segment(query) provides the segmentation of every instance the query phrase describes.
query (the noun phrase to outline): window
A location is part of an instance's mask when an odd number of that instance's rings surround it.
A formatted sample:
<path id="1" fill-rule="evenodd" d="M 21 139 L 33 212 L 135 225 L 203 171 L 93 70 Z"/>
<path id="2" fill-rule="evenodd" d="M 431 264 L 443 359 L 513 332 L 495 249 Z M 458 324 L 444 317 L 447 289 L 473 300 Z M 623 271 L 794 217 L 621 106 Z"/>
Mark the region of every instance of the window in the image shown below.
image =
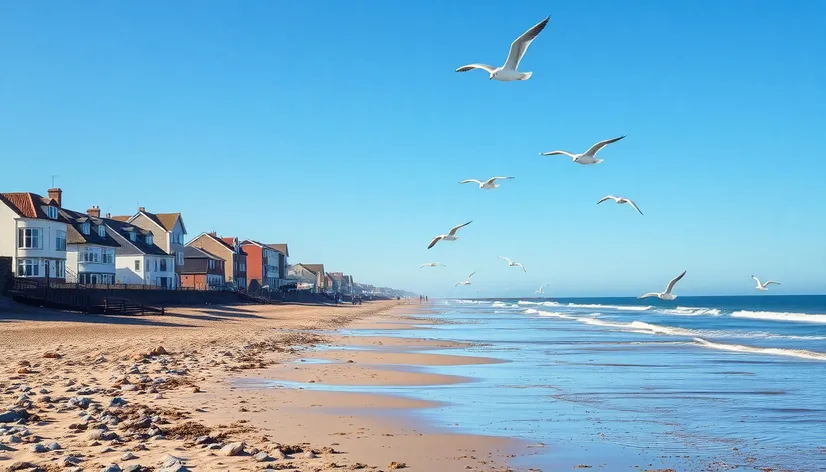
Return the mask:
<path id="1" fill-rule="evenodd" d="M 132 230 L 129 234 L 129 237 L 132 242 L 136 242 L 137 238 L 137 234 L 133 231 Z"/>
<path id="2" fill-rule="evenodd" d="M 56 238 L 55 247 L 57 251 L 66 251 L 66 231 L 56 231 Z"/>
<path id="3" fill-rule="evenodd" d="M 160 262 L 160 271 L 165 272 L 168 270 L 167 267 L 167 259 L 161 259 Z"/>
<path id="4" fill-rule="evenodd" d="M 176 252 L 176 258 L 178 267 L 179 266 L 183 266 L 185 261 L 183 260 L 185 259 L 184 254 L 183 252 Z"/>
<path id="5" fill-rule="evenodd" d="M 58 211 L 57 207 L 51 206 L 47 206 L 46 209 L 47 216 L 51 219 L 57 219 L 58 217 Z"/>
<path id="6" fill-rule="evenodd" d="M 39 260 L 35 259 L 18 259 L 18 277 L 35 277 L 39 276 Z"/>
<path id="7" fill-rule="evenodd" d="M 145 240 L 146 244 L 150 245 L 153 244 L 153 236 L 150 232 L 150 234 L 145 235 Z"/>
<path id="8" fill-rule="evenodd" d="M 102 274 L 102 283 L 105 284 L 113 284 L 114 282 L 114 275 L 112 274 Z"/>
<path id="9" fill-rule="evenodd" d="M 65 267 L 66 261 L 64 260 L 56 260 L 56 268 L 54 276 L 56 278 L 65 278 L 66 266 Z"/>
<path id="10" fill-rule="evenodd" d="M 91 228 L 90 223 L 86 222 L 81 224 L 81 232 L 85 235 L 89 235 L 91 231 Z"/>
<path id="11" fill-rule="evenodd" d="M 18 248 L 31 249 L 42 249 L 42 230 L 39 228 L 20 228 L 18 231 Z"/>
<path id="12" fill-rule="evenodd" d="M 101 248 L 93 247 L 88 247 L 84 252 L 82 257 L 83 262 L 96 263 L 101 262 Z"/>
<path id="13" fill-rule="evenodd" d="M 215 261 L 211 259 L 209 261 L 209 269 L 214 269 L 215 267 Z"/>
<path id="14" fill-rule="evenodd" d="M 98 228 L 98 234 L 101 238 L 105 238 L 106 236 L 106 231 L 105 226 L 101 225 L 99 225 Z"/>
<path id="15" fill-rule="evenodd" d="M 171 232 L 171 241 L 172 243 L 183 244 L 183 237 L 182 233 L 175 232 Z"/>
<path id="16" fill-rule="evenodd" d="M 153 261 L 154 271 L 157 272 L 158 270 L 158 261 L 157 259 L 153 259 Z"/>
<path id="17" fill-rule="evenodd" d="M 139 260 L 135 260 L 134 263 L 134 270 L 136 271 L 140 271 L 141 269 L 141 261 Z"/>
<path id="18" fill-rule="evenodd" d="M 115 250 L 110 248 L 103 250 L 103 255 L 102 262 L 108 264 L 114 264 L 115 260 Z"/>

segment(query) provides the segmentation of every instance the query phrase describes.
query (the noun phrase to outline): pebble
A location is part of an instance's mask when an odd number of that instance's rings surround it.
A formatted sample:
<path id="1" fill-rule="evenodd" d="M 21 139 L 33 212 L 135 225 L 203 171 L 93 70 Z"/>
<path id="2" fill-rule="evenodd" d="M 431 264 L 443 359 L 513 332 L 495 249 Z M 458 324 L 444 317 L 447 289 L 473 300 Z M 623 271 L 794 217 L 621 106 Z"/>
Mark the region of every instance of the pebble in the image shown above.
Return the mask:
<path id="1" fill-rule="evenodd" d="M 122 472 L 122 469 L 116 464 L 110 464 L 102 469 L 102 472 Z"/>
<path id="2" fill-rule="evenodd" d="M 221 449 L 223 446 L 223 444 L 221 443 L 213 443 L 206 446 L 206 449 L 209 450 Z"/>
<path id="3" fill-rule="evenodd" d="M 41 388 L 39 391 L 40 394 L 49 394 L 50 392 L 50 391 L 44 388 Z"/>
<path id="4" fill-rule="evenodd" d="M 45 446 L 41 444 L 36 444 L 32 446 L 31 445 L 31 450 L 36 453 L 40 453 L 47 452 L 49 449 Z"/>
<path id="5" fill-rule="evenodd" d="M 57 442 L 55 441 L 48 444 L 47 447 L 49 450 L 53 451 L 62 449 L 61 445 Z"/>
<path id="6" fill-rule="evenodd" d="M 110 402 L 109 406 L 112 407 L 117 406 L 121 406 L 126 405 L 126 401 L 120 397 L 114 397 Z"/>
<path id="7" fill-rule="evenodd" d="M 306 459 L 313 459 L 317 457 L 312 451 L 308 451 L 304 453 L 303 456 Z"/>
<path id="8" fill-rule="evenodd" d="M 144 469 L 141 465 L 137 464 L 127 466 L 124 470 L 123 468 L 123 472 L 140 472 Z"/>
<path id="9" fill-rule="evenodd" d="M 253 456 L 254 460 L 258 462 L 262 462 L 266 461 L 270 459 L 270 457 L 266 452 L 262 451 L 260 452 L 259 452 Z"/>
<path id="10" fill-rule="evenodd" d="M 240 442 L 233 442 L 235 443 L 230 443 L 224 446 L 220 451 L 222 455 L 229 456 L 234 456 L 238 455 L 244 451 L 244 443 Z"/>
<path id="11" fill-rule="evenodd" d="M 155 400 L 160 400 L 164 398 L 162 394 L 160 393 L 156 393 L 154 397 Z"/>
<path id="12" fill-rule="evenodd" d="M 129 391 L 133 391 L 137 390 L 137 386 L 133 384 L 125 384 L 121 386 L 121 391 L 127 392 Z"/>
<path id="13" fill-rule="evenodd" d="M 137 456 L 130 452 L 127 452 L 120 457 L 121 461 L 127 461 L 139 458 Z"/>
<path id="14" fill-rule="evenodd" d="M 152 356 L 157 356 L 164 355 L 168 354 L 168 353 L 163 346 L 159 346 L 150 351 L 149 355 Z"/>
<path id="15" fill-rule="evenodd" d="M 103 454 L 109 453 L 114 451 L 113 447 L 105 446 L 100 449 L 100 453 Z"/>
<path id="16" fill-rule="evenodd" d="M 67 402 L 67 406 L 71 407 L 75 407 L 83 409 L 87 409 L 91 402 L 89 398 L 85 397 L 71 397 Z"/>
<path id="17" fill-rule="evenodd" d="M 176 464 L 182 464 L 183 459 L 177 457 L 170 454 L 166 454 L 160 458 L 159 464 L 163 467 L 170 467 Z"/>
<path id="18" fill-rule="evenodd" d="M 276 458 L 277 459 L 286 459 L 287 455 L 282 451 L 277 448 L 272 451 L 271 450 L 272 457 Z"/>
<path id="19" fill-rule="evenodd" d="M 169 467 L 164 467 L 158 470 L 158 472 L 185 472 L 189 470 L 183 465 L 184 464 L 178 463 Z"/>
<path id="20" fill-rule="evenodd" d="M 79 395 L 92 395 L 98 392 L 98 389 L 89 387 L 84 387 L 75 392 Z"/>
<path id="21" fill-rule="evenodd" d="M 65 456 L 61 461 L 62 466 L 65 467 L 69 467 L 76 466 L 83 461 L 79 458 L 71 456 Z"/>
<path id="22" fill-rule="evenodd" d="M 36 467 L 35 464 L 33 464 L 29 462 L 22 461 L 20 462 L 16 462 L 10 465 L 7 470 L 10 471 L 15 471 L 29 469 Z"/>
<path id="23" fill-rule="evenodd" d="M 195 438 L 195 443 L 196 445 L 207 444 L 211 442 L 212 440 L 213 439 L 206 435 L 202 436 L 200 436 Z"/>
<path id="24" fill-rule="evenodd" d="M 15 422 L 21 419 L 21 416 L 15 412 L 10 410 L 0 414 L 0 423 L 8 423 Z"/>

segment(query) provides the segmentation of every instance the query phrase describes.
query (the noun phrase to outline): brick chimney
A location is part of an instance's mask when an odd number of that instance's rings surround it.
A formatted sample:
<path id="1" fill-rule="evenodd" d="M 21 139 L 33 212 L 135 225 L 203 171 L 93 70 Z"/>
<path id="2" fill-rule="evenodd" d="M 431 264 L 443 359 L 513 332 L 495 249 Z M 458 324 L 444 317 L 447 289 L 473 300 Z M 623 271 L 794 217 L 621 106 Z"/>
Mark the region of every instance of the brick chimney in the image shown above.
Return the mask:
<path id="1" fill-rule="evenodd" d="M 96 218 L 100 218 L 100 210 L 99 206 L 94 205 L 96 206 L 92 206 L 92 208 L 88 209 L 86 213 L 90 216 Z"/>
<path id="2" fill-rule="evenodd" d="M 62 207 L 62 190 L 59 188 L 52 188 L 48 190 L 48 196 L 50 199 L 55 201 L 58 207 Z"/>
<path id="3" fill-rule="evenodd" d="M 147 211 L 145 209 L 145 207 L 141 207 L 143 206 L 139 207 L 139 212 L 143 212 Z"/>
<path id="4" fill-rule="evenodd" d="M 208 233 L 210 236 L 217 238 L 217 233 L 214 231 L 212 231 Z"/>
<path id="5" fill-rule="evenodd" d="M 111 217 L 111 213 L 106 213 L 105 216 L 105 218 L 110 219 Z"/>

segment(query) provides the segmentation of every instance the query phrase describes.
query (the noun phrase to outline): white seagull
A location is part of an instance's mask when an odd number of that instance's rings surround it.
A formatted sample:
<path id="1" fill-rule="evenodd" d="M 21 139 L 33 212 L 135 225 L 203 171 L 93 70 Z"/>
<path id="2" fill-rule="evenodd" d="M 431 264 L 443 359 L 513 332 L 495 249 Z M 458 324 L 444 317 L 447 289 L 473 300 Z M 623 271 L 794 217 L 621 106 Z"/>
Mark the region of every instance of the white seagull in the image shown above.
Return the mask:
<path id="1" fill-rule="evenodd" d="M 623 139 L 625 135 L 622 136 L 602 141 L 595 144 L 583 154 L 573 154 L 567 151 L 559 150 L 542 153 L 539 154 L 547 156 L 552 155 L 566 155 L 572 158 L 574 162 L 585 165 L 592 164 L 597 164 L 603 162 L 603 159 L 596 159 L 596 155 L 603 147 L 607 145 Z"/>
<path id="2" fill-rule="evenodd" d="M 475 271 L 468 276 L 468 277 L 466 281 L 461 281 L 456 283 L 454 287 L 461 285 L 470 285 L 471 283 L 471 278 L 475 273 Z"/>
<path id="3" fill-rule="evenodd" d="M 517 266 L 523 269 L 524 273 L 526 270 L 522 264 L 518 262 L 514 262 L 510 259 L 506 257 L 500 256 L 497 257 L 501 259 L 507 261 L 509 267 Z"/>
<path id="4" fill-rule="evenodd" d="M 535 294 L 542 295 L 544 294 L 544 288 L 549 284 L 544 284 L 539 287 L 539 290 L 535 291 Z"/>
<path id="5" fill-rule="evenodd" d="M 444 264 L 439 262 L 430 262 L 428 263 L 422 264 L 420 267 L 420 269 L 426 267 L 436 267 L 442 265 L 440 266 L 448 267 Z"/>
<path id="6" fill-rule="evenodd" d="M 506 81 L 527 80 L 532 76 L 532 72 L 520 72 L 517 70 L 520 62 L 525 53 L 532 42 L 548 23 L 550 16 L 549 16 L 531 28 L 515 40 L 511 45 L 507 59 L 504 65 L 500 67 L 496 67 L 484 64 L 476 63 L 462 66 L 456 69 L 456 72 L 464 72 L 476 69 L 482 69 L 490 74 L 489 79 L 495 79 L 501 81 Z"/>
<path id="7" fill-rule="evenodd" d="M 597 202 L 597 205 L 609 199 L 613 199 L 618 204 L 629 204 L 635 209 L 642 215 L 643 214 L 636 204 L 631 200 L 624 197 L 619 197 L 611 195 L 607 195 Z"/>
<path id="8" fill-rule="evenodd" d="M 491 178 L 484 182 L 476 179 L 468 179 L 458 182 L 461 184 L 469 183 L 473 182 L 478 184 L 480 189 L 494 189 L 500 187 L 500 185 L 494 182 L 497 180 L 505 180 L 514 179 L 514 177 L 505 177 L 499 176 Z"/>
<path id="9" fill-rule="evenodd" d="M 435 244 L 441 240 L 450 241 L 454 241 L 458 239 L 458 236 L 456 236 L 456 232 L 461 228 L 470 224 L 472 220 L 468 222 L 454 227 L 446 234 L 436 236 L 430 243 L 427 249 L 432 248 Z"/>
<path id="10" fill-rule="evenodd" d="M 760 280 L 756 277 L 752 275 L 751 277 L 757 282 L 757 287 L 756 285 L 757 290 L 763 291 L 767 291 L 767 286 L 770 284 L 775 284 L 780 285 L 780 283 L 778 282 L 769 280 L 764 283 L 761 283 Z"/>
<path id="11" fill-rule="evenodd" d="M 677 282 L 683 278 L 687 271 L 684 272 L 670 281 L 665 291 L 666 292 L 659 293 L 655 292 L 647 293 L 638 298 L 641 299 L 651 297 L 657 297 L 663 300 L 673 300 L 677 298 L 677 296 L 672 294 L 672 290 Z"/>

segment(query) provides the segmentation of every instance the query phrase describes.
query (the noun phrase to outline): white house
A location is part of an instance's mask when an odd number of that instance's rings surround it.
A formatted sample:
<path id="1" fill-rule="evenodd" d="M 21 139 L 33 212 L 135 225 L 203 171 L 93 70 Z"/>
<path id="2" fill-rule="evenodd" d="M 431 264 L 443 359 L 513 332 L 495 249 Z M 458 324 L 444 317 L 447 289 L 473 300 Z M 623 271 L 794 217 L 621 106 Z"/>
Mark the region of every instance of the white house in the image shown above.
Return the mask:
<path id="1" fill-rule="evenodd" d="M 107 231 L 104 220 L 100 218 L 100 208 L 95 206 L 83 213 L 62 208 L 59 213 L 68 221 L 67 234 L 66 281 L 83 284 L 113 284 L 116 280 L 116 251 L 120 246 L 117 242 Z"/>
<path id="2" fill-rule="evenodd" d="M 144 207 L 140 207 L 135 215 L 129 216 L 113 216 L 112 219 L 133 225 L 149 231 L 153 234 L 154 243 L 164 251 L 175 258 L 176 272 L 174 283 L 175 288 L 180 285 L 180 276 L 185 263 L 184 247 L 184 237 L 187 233 L 181 213 L 150 213 Z"/>
<path id="3" fill-rule="evenodd" d="M 152 232 L 128 223 L 107 218 L 102 218 L 108 235 L 120 246 L 115 249 L 115 273 L 116 283 L 150 285 L 166 288 L 176 288 L 176 265 L 175 256 L 168 254 L 154 243 L 154 237 Z"/>
<path id="4" fill-rule="evenodd" d="M 0 256 L 11 257 L 15 273 L 19 277 L 24 277 L 57 280 L 65 280 L 66 264 L 66 252 L 67 220 L 60 215 L 62 192 L 58 187 L 48 190 L 48 198 L 29 192 L 0 193 Z"/>

